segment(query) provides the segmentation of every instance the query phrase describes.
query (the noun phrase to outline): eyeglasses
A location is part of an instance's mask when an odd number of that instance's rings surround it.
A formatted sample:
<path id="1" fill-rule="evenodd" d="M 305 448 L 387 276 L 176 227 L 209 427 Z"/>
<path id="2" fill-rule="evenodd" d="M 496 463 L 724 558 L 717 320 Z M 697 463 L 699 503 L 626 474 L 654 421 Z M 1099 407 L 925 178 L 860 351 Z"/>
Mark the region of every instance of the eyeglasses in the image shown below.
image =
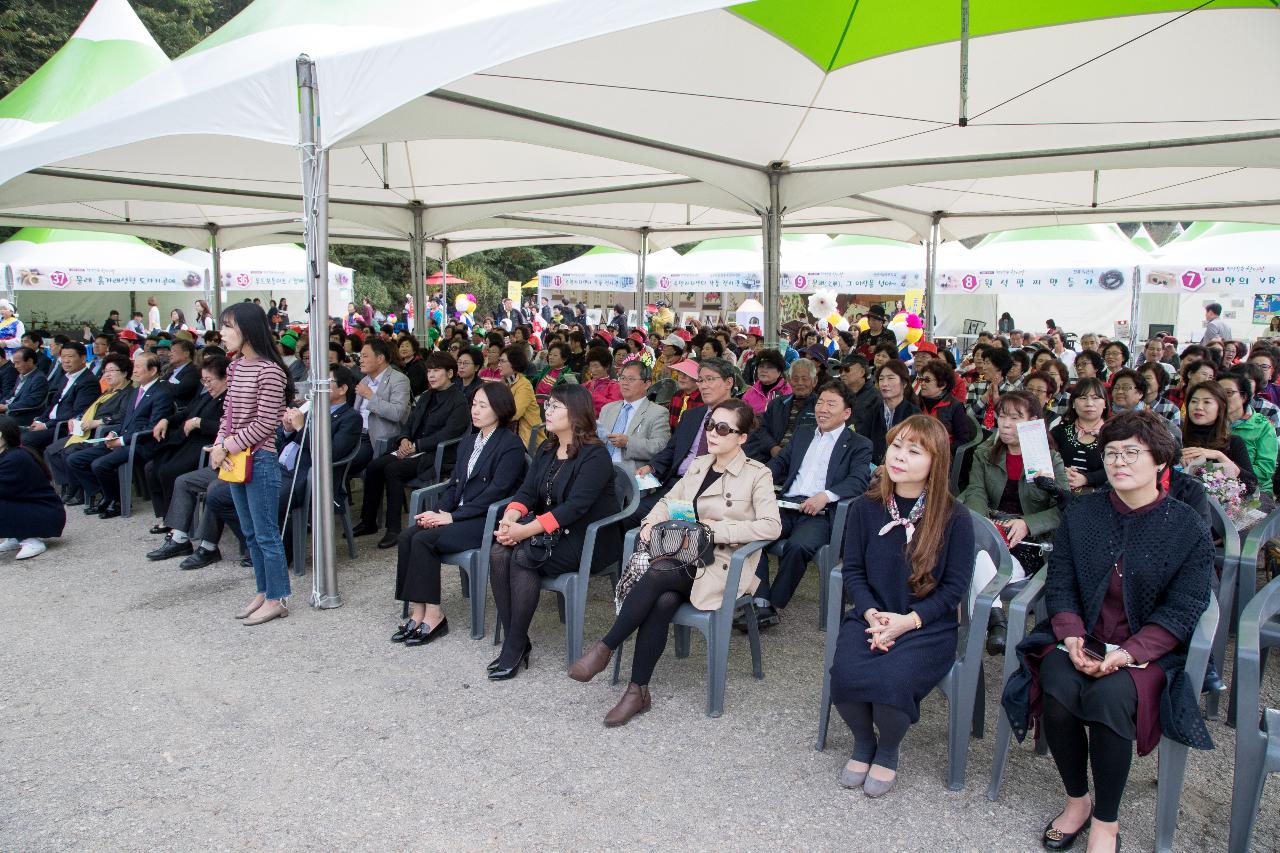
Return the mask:
<path id="1" fill-rule="evenodd" d="M 1112 387 L 1113 392 L 1129 393 L 1136 390 L 1136 386 L 1129 384 L 1117 384 Z"/>
<path id="2" fill-rule="evenodd" d="M 710 377 L 701 377 L 701 376 L 695 380 L 697 384 L 709 384 L 716 381 L 724 381 L 722 377 L 718 376 Z"/>
<path id="3" fill-rule="evenodd" d="M 735 428 L 725 422 L 715 422 L 708 419 L 704 425 L 705 432 L 710 433 L 714 431 L 717 435 L 724 437 L 734 433 L 742 434 L 742 431 Z"/>
<path id="4" fill-rule="evenodd" d="M 1130 465 L 1135 464 L 1142 453 L 1151 451 L 1141 448 L 1127 448 L 1120 450 L 1108 450 L 1103 453 L 1103 460 L 1105 464 L 1113 466 L 1119 464 L 1122 459 L 1126 465 Z"/>
<path id="5" fill-rule="evenodd" d="M 548 401 L 544 407 L 544 413 L 549 413 L 558 410 L 567 408 L 565 405 L 556 401 Z"/>

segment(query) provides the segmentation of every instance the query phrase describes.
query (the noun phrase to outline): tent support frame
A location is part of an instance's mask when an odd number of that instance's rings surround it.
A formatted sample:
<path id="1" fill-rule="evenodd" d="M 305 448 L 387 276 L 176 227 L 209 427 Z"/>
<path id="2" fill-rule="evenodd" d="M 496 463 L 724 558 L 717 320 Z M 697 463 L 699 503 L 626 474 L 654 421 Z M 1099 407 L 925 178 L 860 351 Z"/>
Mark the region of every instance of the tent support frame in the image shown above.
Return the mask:
<path id="1" fill-rule="evenodd" d="M 312 408 L 310 419 L 311 456 L 312 566 L 313 584 L 310 605 L 322 609 L 336 608 L 342 604 L 337 585 L 333 517 L 333 480 L 330 417 L 330 376 L 328 366 L 328 153 L 322 146 L 319 123 L 318 90 L 315 63 L 305 54 L 301 54 L 296 65 L 300 99 L 300 151 L 304 201 L 303 207 L 310 309 L 310 392 Z"/>
<path id="2" fill-rule="evenodd" d="M 426 325 L 422 320 L 426 303 L 424 243 L 424 212 L 421 203 L 414 203 L 410 257 L 412 286 L 411 293 L 415 310 L 415 323 L 413 332 L 424 352 L 429 343 Z"/>
<path id="3" fill-rule="evenodd" d="M 940 239 L 942 215 L 940 211 L 934 213 L 926 247 L 926 293 L 923 314 L 925 337 L 929 340 L 933 340 L 936 323 L 936 310 L 937 254 Z"/>
<path id="4" fill-rule="evenodd" d="M 768 176 L 769 186 L 769 206 L 762 214 L 763 246 L 763 275 L 764 335 L 769 347 L 777 348 L 780 323 L 780 279 L 781 275 L 780 256 L 782 225 L 781 195 L 780 191 L 781 179 L 787 164 L 778 162 L 770 165 Z"/>
<path id="5" fill-rule="evenodd" d="M 221 249 L 219 245 L 218 236 L 219 227 L 211 222 L 208 226 L 209 234 L 209 248 L 211 267 L 210 274 L 211 278 L 212 310 L 215 318 L 220 318 L 224 307 L 223 291 L 221 271 Z"/>
<path id="6" fill-rule="evenodd" d="M 649 251 L 649 228 L 641 228 L 639 233 L 640 241 L 637 264 L 636 295 L 637 323 L 644 325 L 646 274 L 647 255 Z"/>

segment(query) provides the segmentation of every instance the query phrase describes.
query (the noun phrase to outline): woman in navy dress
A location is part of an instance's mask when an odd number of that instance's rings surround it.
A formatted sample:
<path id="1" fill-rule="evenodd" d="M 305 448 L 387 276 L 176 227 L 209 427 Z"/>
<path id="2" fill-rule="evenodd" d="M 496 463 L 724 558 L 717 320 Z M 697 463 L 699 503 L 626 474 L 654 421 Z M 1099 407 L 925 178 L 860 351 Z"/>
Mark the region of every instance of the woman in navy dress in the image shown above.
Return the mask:
<path id="1" fill-rule="evenodd" d="M 843 579 L 846 596 L 853 605 L 843 618 L 831 671 L 832 701 L 854 735 L 853 755 L 840 774 L 840 783 L 847 788 L 861 787 L 869 797 L 884 796 L 896 783 L 899 746 L 910 725 L 918 721 L 920 700 L 942 681 L 955 659 L 959 603 L 967 596 L 973 572 L 974 540 L 968 513 L 948 492 L 950 458 L 949 435 L 939 421 L 926 415 L 913 415 L 888 432 L 884 472 L 877 485 L 851 505 L 845 535 Z"/>
<path id="2" fill-rule="evenodd" d="M 17 550 L 17 559 L 28 559 L 46 551 L 43 539 L 60 537 L 65 523 L 65 507 L 54 491 L 48 468 L 33 451 L 21 445 L 21 434 L 18 423 L 12 417 L 0 416 L 0 553 Z"/>

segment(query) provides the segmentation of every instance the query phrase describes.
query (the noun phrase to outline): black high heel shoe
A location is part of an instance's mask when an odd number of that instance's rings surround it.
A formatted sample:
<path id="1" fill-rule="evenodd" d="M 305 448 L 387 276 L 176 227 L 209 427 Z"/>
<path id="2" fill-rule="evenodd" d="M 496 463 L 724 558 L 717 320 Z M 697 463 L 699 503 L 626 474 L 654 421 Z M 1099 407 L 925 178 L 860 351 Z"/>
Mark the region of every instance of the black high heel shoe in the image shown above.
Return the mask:
<path id="1" fill-rule="evenodd" d="M 507 668 L 502 668 L 491 670 L 488 674 L 488 679 L 496 681 L 501 680 L 508 680 L 514 678 L 518 673 L 522 664 L 528 670 L 531 649 L 532 647 L 530 643 L 521 657 L 514 666 Z"/>
<path id="2" fill-rule="evenodd" d="M 487 666 L 487 671 L 491 673 L 499 669 L 500 665 L 501 655 L 497 656 Z M 532 645 L 530 641 L 526 647 L 525 657 L 527 658 L 532 649 Z"/>

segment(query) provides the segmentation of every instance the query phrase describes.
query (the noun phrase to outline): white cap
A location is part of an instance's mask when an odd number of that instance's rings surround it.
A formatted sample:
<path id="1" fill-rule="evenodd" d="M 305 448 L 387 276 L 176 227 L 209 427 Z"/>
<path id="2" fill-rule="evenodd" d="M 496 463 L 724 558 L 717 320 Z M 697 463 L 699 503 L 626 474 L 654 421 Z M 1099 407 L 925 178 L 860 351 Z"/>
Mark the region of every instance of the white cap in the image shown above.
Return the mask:
<path id="1" fill-rule="evenodd" d="M 0 297 L 0 309 L 6 309 L 13 310 L 13 304 L 8 300 Z"/>

